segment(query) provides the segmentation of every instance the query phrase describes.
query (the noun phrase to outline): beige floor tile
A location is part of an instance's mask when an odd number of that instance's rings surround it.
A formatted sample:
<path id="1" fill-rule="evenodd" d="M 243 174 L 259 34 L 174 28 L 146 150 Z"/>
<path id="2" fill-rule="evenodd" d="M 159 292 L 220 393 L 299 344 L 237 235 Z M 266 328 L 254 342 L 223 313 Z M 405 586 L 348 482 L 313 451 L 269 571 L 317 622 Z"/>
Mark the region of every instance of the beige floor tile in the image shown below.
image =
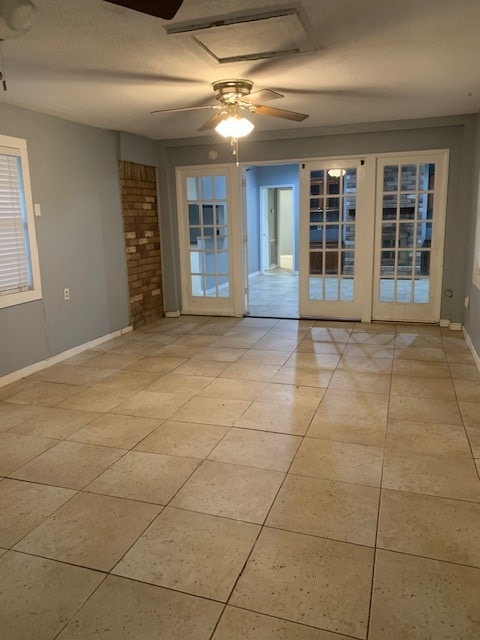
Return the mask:
<path id="1" fill-rule="evenodd" d="M 89 349 L 79 353 L 62 361 L 60 364 L 64 365 L 81 366 L 88 366 L 86 363 L 91 359 L 98 356 L 98 351 L 94 351 Z M 53 366 L 48 369 L 53 369 Z"/>
<path id="2" fill-rule="evenodd" d="M 86 569 L 14 552 L 8 552 L 0 558 L 0 590 L 2 594 L 2 605 L 0 615 L 0 622 L 3 640 L 52 640 L 61 630 L 68 621 L 95 590 L 104 578 L 103 574 Z"/>
<path id="3" fill-rule="evenodd" d="M 30 378 L 23 378 L 0 388 L 0 401 L 5 401 L 10 397 L 20 392 L 30 388 L 39 382 Z"/>
<path id="4" fill-rule="evenodd" d="M 62 633 L 58 636 L 58 640 L 90 640 L 98 638 L 121 640 L 156 638 L 163 640 L 209 640 L 209 639 L 224 605 L 212 601 L 118 577 L 109 576 L 83 607 L 74 616 Z"/>
<path id="5" fill-rule="evenodd" d="M 480 483 L 473 460 L 459 457 L 429 455 L 410 452 L 407 456 L 404 451 L 387 449 L 385 456 L 382 486 L 386 488 L 470 501 L 480 502 Z"/>
<path id="6" fill-rule="evenodd" d="M 213 449 L 228 431 L 230 427 L 176 421 L 170 420 L 155 430 L 136 446 L 135 450 L 167 455 L 202 459 L 206 458 Z"/>
<path id="7" fill-rule="evenodd" d="M 296 349 L 297 353 L 309 353 L 322 354 L 341 355 L 346 347 L 345 343 L 327 342 L 314 342 L 310 340 L 303 340 Z"/>
<path id="8" fill-rule="evenodd" d="M 271 382 L 275 383 L 324 388 L 328 386 L 333 374 L 333 370 L 313 370 L 315 369 L 299 366 L 283 366 L 274 377 Z"/>
<path id="9" fill-rule="evenodd" d="M 340 357 L 339 355 L 316 353 L 294 352 L 285 365 L 289 367 L 293 366 L 296 367 L 308 368 L 316 370 L 320 369 L 333 370 L 337 367 Z"/>
<path id="10" fill-rule="evenodd" d="M 324 394 L 324 389 L 306 386 L 281 384 L 277 383 L 267 383 L 257 398 L 259 402 L 281 405 L 285 405 L 297 407 L 301 406 L 316 409 Z"/>
<path id="11" fill-rule="evenodd" d="M 123 449 L 131 449 L 156 428 L 158 427 L 161 421 L 153 419 L 134 416 L 127 416 L 112 414 L 103 414 L 99 418 L 72 434 L 68 439 L 74 441 L 88 444 L 115 447 Z"/>
<path id="12" fill-rule="evenodd" d="M 480 567 L 480 504 L 410 493 L 383 490 L 382 493 L 377 546 L 386 549 L 456 563 Z"/>
<path id="13" fill-rule="evenodd" d="M 152 418 L 160 420 L 169 418 L 181 407 L 188 401 L 192 394 L 182 394 L 166 393 L 150 391 L 141 391 L 136 393 L 124 402 L 115 407 L 111 413 Z"/>
<path id="14" fill-rule="evenodd" d="M 388 401 L 388 395 L 366 393 L 328 389 L 312 420 L 308 433 L 309 437 L 315 437 L 376 446 L 383 446 L 386 432 Z"/>
<path id="15" fill-rule="evenodd" d="M 84 358 L 88 355 L 88 360 L 85 360 L 82 366 L 75 366 L 72 364 L 61 363 L 47 368 L 32 375 L 31 378 L 45 382 L 66 384 L 84 386 L 88 386 L 94 384 L 115 373 L 116 368 L 97 368 L 89 367 L 88 363 L 92 358 L 92 354 L 86 354 Z M 93 354 L 94 360 L 99 354 Z"/>
<path id="16" fill-rule="evenodd" d="M 301 437 L 266 432 L 232 428 L 229 432 L 210 454 L 208 458 L 216 461 L 281 471 L 287 471 L 301 442 Z"/>
<path id="17" fill-rule="evenodd" d="M 237 361 L 240 363 L 251 363 L 283 366 L 292 353 L 289 351 L 284 352 L 278 350 L 256 349 L 250 349 Z"/>
<path id="18" fill-rule="evenodd" d="M 360 638 L 366 638 L 373 559 L 373 549 L 311 536 L 266 528 L 262 532 L 232 595 L 231 604 L 339 633 L 343 633 Z"/>
<path id="19" fill-rule="evenodd" d="M 227 606 L 217 627 L 212 640 L 231 640 L 235 638 L 244 640 L 350 640 L 345 636 L 336 634 L 264 615 L 231 606 Z"/>
<path id="20" fill-rule="evenodd" d="M 334 374 L 328 388 L 349 391 L 355 391 L 375 393 L 388 394 L 390 389 L 390 384 L 391 376 L 387 374 L 379 374 L 364 372 L 360 372 L 341 370 L 336 370 Z"/>
<path id="21" fill-rule="evenodd" d="M 379 550 L 377 554 L 370 627 L 369 640 L 449 640 L 476 640 L 478 636 L 478 612 L 480 608 L 480 570 L 442 562 Z"/>
<path id="22" fill-rule="evenodd" d="M 235 422 L 235 426 L 240 428 L 285 433 L 292 435 L 305 435 L 315 411 L 314 407 L 302 406 L 297 404 L 287 405 L 280 405 L 269 402 L 261 402 L 257 400 L 253 402 L 241 417 Z"/>
<path id="23" fill-rule="evenodd" d="M 459 402 L 459 405 L 464 425 L 468 428 L 480 428 L 480 402 L 476 403 L 472 402 Z"/>
<path id="24" fill-rule="evenodd" d="M 103 571 L 110 571 L 129 548 L 158 514 L 161 507 L 123 499 L 87 493 L 79 493 L 61 507 L 15 546 L 16 550 Z"/>
<path id="25" fill-rule="evenodd" d="M 12 476 L 19 479 L 79 490 L 83 488 L 102 472 L 121 457 L 125 452 L 124 450 L 78 443 L 63 441 L 17 470 Z"/>
<path id="26" fill-rule="evenodd" d="M 254 346 L 265 334 L 266 330 L 247 331 L 249 330 L 239 331 L 231 330 L 215 342 L 215 347 L 242 349 L 248 349 Z"/>
<path id="27" fill-rule="evenodd" d="M 0 433 L 0 475 L 8 475 L 43 453 L 55 445 L 59 441 L 52 439 L 43 438 L 32 436 L 27 436 L 11 433 Z"/>
<path id="28" fill-rule="evenodd" d="M 347 344 L 347 345 L 343 353 L 344 356 L 351 357 L 362 357 L 384 359 L 392 359 L 394 354 L 394 350 L 392 346 L 369 344 L 353 344 Z"/>
<path id="29" fill-rule="evenodd" d="M 453 347 L 462 348 L 467 351 L 470 350 L 467 343 L 461 332 L 456 334 L 449 330 L 445 330 L 447 333 L 443 333 L 444 329 L 442 327 L 442 334 L 443 341 L 445 348 L 449 347 Z"/>
<path id="30" fill-rule="evenodd" d="M 252 401 L 256 399 L 265 386 L 265 383 L 259 383 L 258 381 L 240 380 L 236 380 L 225 378 L 215 378 L 199 395 L 215 398 L 246 400 Z"/>
<path id="31" fill-rule="evenodd" d="M 47 409 L 39 414 L 26 419 L 10 429 L 9 431 L 20 434 L 54 438 L 57 439 L 63 439 L 94 420 L 102 414 L 88 411 L 79 411 L 57 408 L 55 407 Z"/>
<path id="32" fill-rule="evenodd" d="M 474 427 L 466 427 L 466 430 L 468 438 L 473 454 L 475 458 L 480 458 L 480 428 Z"/>
<path id="33" fill-rule="evenodd" d="M 227 426 L 233 426 L 235 422 L 246 410 L 252 404 L 248 401 L 218 398 L 202 397 L 195 397 L 187 402 L 181 409 L 174 414 L 173 419 L 178 421 L 220 425 Z"/>
<path id="34" fill-rule="evenodd" d="M 359 356 L 343 355 L 341 358 L 337 367 L 337 372 L 342 371 L 376 374 L 392 374 L 392 358 L 381 358 L 366 356 Z"/>
<path id="35" fill-rule="evenodd" d="M 163 376 L 148 387 L 148 391 L 152 391 L 165 393 L 186 394 L 190 396 L 200 392 L 216 378 L 212 377 L 191 375 L 181 375 L 173 373 Z"/>
<path id="36" fill-rule="evenodd" d="M 61 384 L 46 382 L 39 382 L 38 384 L 15 395 L 10 397 L 7 402 L 18 404 L 24 404 L 40 406 L 55 406 L 80 392 L 81 387 L 73 385 Z"/>
<path id="37" fill-rule="evenodd" d="M 476 365 L 472 364 L 464 364 L 450 363 L 449 366 L 452 378 L 456 379 L 471 380 L 480 383 L 480 373 Z"/>
<path id="38" fill-rule="evenodd" d="M 215 346 L 202 347 L 195 356 L 195 359 L 219 361 L 222 362 L 235 362 L 246 353 L 246 349 L 225 348 Z"/>
<path id="39" fill-rule="evenodd" d="M 378 333 L 382 332 L 391 333 L 395 333 L 397 325 L 396 323 L 384 323 L 376 322 L 366 323 L 356 322 L 353 329 L 353 333 L 362 332 L 369 332 Z"/>
<path id="40" fill-rule="evenodd" d="M 391 448 L 420 453 L 458 456 L 470 458 L 471 452 L 464 428 L 460 426 L 421 422 L 410 421 L 388 420 L 386 445 Z"/>
<path id="41" fill-rule="evenodd" d="M 306 339 L 318 342 L 327 342 L 348 343 L 351 333 L 351 328 L 346 329 L 335 327 L 313 326 L 307 333 Z"/>
<path id="42" fill-rule="evenodd" d="M 462 402 L 475 402 L 480 403 L 480 380 L 453 379 L 453 382 L 458 400 Z"/>
<path id="43" fill-rule="evenodd" d="M 165 374 L 170 372 L 175 369 L 180 365 L 185 362 L 186 359 L 182 357 L 156 356 L 147 356 L 126 367 L 126 371 L 131 371 L 154 372 L 161 374 Z"/>
<path id="44" fill-rule="evenodd" d="M 367 485 L 376 487 L 380 486 L 382 470 L 383 454 L 383 448 L 311 438 L 305 438 L 297 453 L 290 469 L 290 473 L 306 476 L 317 477 L 330 480 Z"/>
<path id="45" fill-rule="evenodd" d="M 267 334 L 256 342 L 254 345 L 256 349 L 260 349 L 284 351 L 288 351 L 292 352 L 297 347 L 299 342 L 300 342 L 301 338 L 295 338 L 283 337 L 274 334 L 272 335 Z"/>
<path id="46" fill-rule="evenodd" d="M 198 461 L 191 459 L 137 451 L 127 452 L 127 454 L 103 473 L 86 487 L 87 491 L 158 504 L 167 504 L 170 500 L 198 466 Z"/>
<path id="47" fill-rule="evenodd" d="M 421 377 L 434 378 L 450 378 L 450 372 L 449 365 L 445 362 L 431 362 L 416 360 L 404 360 L 396 358 L 393 363 L 393 375 L 408 376 L 417 378 Z"/>
<path id="48" fill-rule="evenodd" d="M 113 354 L 124 355 L 137 355 L 141 356 L 152 355 L 159 355 L 159 351 L 163 349 L 163 347 L 159 345 L 150 343 L 146 343 L 139 341 L 134 340 L 130 340 L 130 341 L 120 346 L 117 346 L 109 352 Z"/>
<path id="49" fill-rule="evenodd" d="M 432 325 L 420 323 L 395 323 L 397 333 L 408 333 L 422 335 L 432 335 L 437 336 L 441 335 L 442 329 L 437 325 Z"/>
<path id="50" fill-rule="evenodd" d="M 462 422 L 457 402 L 453 400 L 434 399 L 421 397 L 401 396 L 392 395 L 390 398 L 389 413 L 389 418 L 397 420 L 407 420 L 434 423 L 439 423 L 455 425 L 461 425 Z"/>
<path id="51" fill-rule="evenodd" d="M 256 539 L 260 528 L 256 525 L 167 507 L 134 545 L 114 570 L 115 574 L 205 597 L 226 602 Z"/>
<path id="52" fill-rule="evenodd" d="M 183 335 L 177 338 L 175 342 L 176 345 L 182 345 L 197 346 L 204 347 L 212 345 L 212 343 L 216 342 L 217 338 L 214 336 L 206 334 L 201 334 L 191 333 L 189 334 Z"/>
<path id="53" fill-rule="evenodd" d="M 445 352 L 442 348 L 416 347 L 399 347 L 395 349 L 395 358 L 397 359 L 439 362 L 445 362 L 446 360 Z"/>
<path id="54" fill-rule="evenodd" d="M 229 362 L 193 358 L 178 367 L 175 371 L 176 374 L 183 375 L 192 376 L 215 377 L 221 374 L 230 364 Z"/>
<path id="55" fill-rule="evenodd" d="M 132 396 L 135 392 L 122 389 L 110 389 L 98 386 L 93 386 L 77 393 L 66 401 L 62 402 L 60 406 L 63 408 L 87 411 L 108 412 Z"/>
<path id="56" fill-rule="evenodd" d="M 2 515 L 0 521 L 0 545 L 4 547 L 11 547 L 71 498 L 76 493 L 72 490 L 7 479 L 0 481 L 0 511 Z"/>
<path id="57" fill-rule="evenodd" d="M 97 383 L 97 387 L 131 391 L 138 391 L 144 389 L 159 379 L 160 374 L 152 372 L 126 371 L 119 371 Z"/>
<path id="58" fill-rule="evenodd" d="M 455 363 L 474 364 L 474 359 L 470 351 L 464 348 L 460 347 L 453 347 L 445 344 L 445 350 L 446 358 L 449 363 Z"/>
<path id="59" fill-rule="evenodd" d="M 409 347 L 420 348 L 436 348 L 443 349 L 444 346 L 442 337 L 437 334 L 421 334 L 397 332 L 395 340 L 395 346 L 397 349 L 401 349 Z"/>
<path id="60" fill-rule="evenodd" d="M 376 332 L 370 332 L 354 331 L 351 335 L 349 341 L 350 344 L 366 344 L 390 346 L 394 346 L 396 333 Z"/>
<path id="61" fill-rule="evenodd" d="M 267 519 L 266 525 L 278 528 L 369 546 L 375 546 L 375 541 L 380 490 L 376 488 L 293 475 L 288 475 L 279 492 Z"/>
<path id="62" fill-rule="evenodd" d="M 220 375 L 220 377 L 225 378 L 266 382 L 271 381 L 280 368 L 280 365 L 266 364 L 251 362 L 245 362 L 241 359 L 236 362 L 229 365 Z"/>
<path id="63" fill-rule="evenodd" d="M 186 360 L 195 356 L 202 351 L 203 347 L 199 346 L 188 345 L 182 344 L 178 344 L 175 342 L 168 345 L 159 348 L 155 350 L 151 350 L 150 353 L 146 353 L 145 355 L 156 356 L 166 356 L 176 358 L 181 358 Z"/>
<path id="64" fill-rule="evenodd" d="M 261 524 L 264 520 L 272 504 L 276 494 L 284 478 L 284 474 L 280 472 L 217 462 L 206 460 L 185 484 L 172 501 L 171 506 Z"/>
<path id="65" fill-rule="evenodd" d="M 435 378 L 430 379 L 425 377 L 421 378 L 397 375 L 392 376 L 391 394 L 398 396 L 405 396 L 421 398 L 430 398 L 448 400 L 456 400 L 454 388 L 451 379 Z"/>

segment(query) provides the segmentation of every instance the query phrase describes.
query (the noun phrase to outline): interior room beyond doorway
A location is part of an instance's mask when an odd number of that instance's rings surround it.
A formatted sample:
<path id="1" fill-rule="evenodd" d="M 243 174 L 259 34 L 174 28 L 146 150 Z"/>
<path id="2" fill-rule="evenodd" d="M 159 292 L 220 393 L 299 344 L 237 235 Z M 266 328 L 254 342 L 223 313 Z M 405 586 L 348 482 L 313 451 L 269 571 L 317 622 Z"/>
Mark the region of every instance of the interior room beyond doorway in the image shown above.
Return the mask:
<path id="1" fill-rule="evenodd" d="M 299 168 L 297 164 L 281 165 L 255 166 L 246 168 L 246 210 L 248 249 L 248 258 L 246 264 L 248 279 L 248 309 L 251 316 L 293 318 L 299 318 L 298 262 L 298 192 Z"/>

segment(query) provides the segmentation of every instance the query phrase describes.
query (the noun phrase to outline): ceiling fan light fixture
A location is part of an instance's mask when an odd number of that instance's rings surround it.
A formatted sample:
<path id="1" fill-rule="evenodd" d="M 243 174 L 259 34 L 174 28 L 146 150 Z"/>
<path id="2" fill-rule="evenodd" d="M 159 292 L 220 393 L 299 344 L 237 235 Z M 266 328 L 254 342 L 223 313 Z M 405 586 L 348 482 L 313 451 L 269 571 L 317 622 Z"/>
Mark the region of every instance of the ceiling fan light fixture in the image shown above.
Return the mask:
<path id="1" fill-rule="evenodd" d="M 216 131 L 225 138 L 229 138 L 238 139 L 246 136 L 252 131 L 254 127 L 253 123 L 246 118 L 234 115 L 226 118 L 219 123 L 215 128 Z"/>
<path id="2" fill-rule="evenodd" d="M 344 169 L 331 169 L 327 172 L 330 177 L 336 178 L 340 178 L 340 177 L 345 175 L 346 174 L 346 170 Z"/>

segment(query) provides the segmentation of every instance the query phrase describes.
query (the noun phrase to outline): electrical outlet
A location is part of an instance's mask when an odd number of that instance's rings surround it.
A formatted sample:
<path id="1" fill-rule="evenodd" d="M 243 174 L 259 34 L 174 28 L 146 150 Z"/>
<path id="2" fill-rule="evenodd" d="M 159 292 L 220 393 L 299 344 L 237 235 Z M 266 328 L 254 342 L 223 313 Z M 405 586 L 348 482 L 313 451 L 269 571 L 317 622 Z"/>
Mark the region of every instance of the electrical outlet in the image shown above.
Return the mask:
<path id="1" fill-rule="evenodd" d="M 70 298 L 70 293 L 69 288 L 64 288 L 64 300 L 69 300 Z"/>

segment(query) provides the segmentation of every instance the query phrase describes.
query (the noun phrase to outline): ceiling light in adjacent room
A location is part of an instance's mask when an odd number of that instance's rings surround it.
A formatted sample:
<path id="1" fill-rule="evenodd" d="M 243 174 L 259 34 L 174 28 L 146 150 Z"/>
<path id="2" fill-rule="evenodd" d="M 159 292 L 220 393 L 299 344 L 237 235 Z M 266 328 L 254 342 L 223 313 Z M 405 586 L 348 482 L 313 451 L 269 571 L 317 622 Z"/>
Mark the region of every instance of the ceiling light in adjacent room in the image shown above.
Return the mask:
<path id="1" fill-rule="evenodd" d="M 345 175 L 346 174 L 346 170 L 344 169 L 331 169 L 327 172 L 329 176 L 334 178 L 338 178 Z"/>

